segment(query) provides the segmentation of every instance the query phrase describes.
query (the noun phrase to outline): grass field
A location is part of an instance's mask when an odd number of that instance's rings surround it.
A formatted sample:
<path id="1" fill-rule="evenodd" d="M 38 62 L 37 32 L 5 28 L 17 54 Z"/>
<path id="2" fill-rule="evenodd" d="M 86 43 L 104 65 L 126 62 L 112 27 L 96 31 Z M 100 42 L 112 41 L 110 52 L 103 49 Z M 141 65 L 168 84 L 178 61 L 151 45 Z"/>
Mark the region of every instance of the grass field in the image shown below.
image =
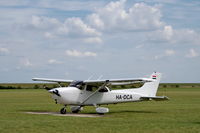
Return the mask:
<path id="1" fill-rule="evenodd" d="M 58 111 L 63 106 L 54 104 L 54 102 L 46 91 L 42 89 L 24 89 L 4 90 L 0 90 L 0 133 L 69 133 L 130 133 L 134 132 L 165 133 L 200 133 L 200 88 L 167 88 L 165 89 L 160 89 L 159 92 L 160 95 L 164 94 L 170 97 L 170 101 L 158 102 L 153 101 L 132 103 L 119 104 L 115 105 L 108 105 L 110 112 L 103 117 L 91 118 L 67 117 L 44 115 L 26 114 L 23 112 L 32 111 L 36 112 L 43 111 Z M 94 107 L 87 107 L 80 113 L 95 113 Z"/>

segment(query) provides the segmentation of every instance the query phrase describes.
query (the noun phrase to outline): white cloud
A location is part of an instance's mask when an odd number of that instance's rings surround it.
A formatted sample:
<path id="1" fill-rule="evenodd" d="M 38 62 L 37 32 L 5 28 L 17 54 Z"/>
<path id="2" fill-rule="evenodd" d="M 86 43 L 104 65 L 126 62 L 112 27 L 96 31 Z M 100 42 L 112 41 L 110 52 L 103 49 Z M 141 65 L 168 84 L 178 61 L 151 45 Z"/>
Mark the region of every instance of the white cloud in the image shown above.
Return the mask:
<path id="1" fill-rule="evenodd" d="M 74 57 L 95 57 L 98 55 L 96 53 L 87 51 L 86 52 L 82 52 L 75 50 L 67 50 L 65 51 L 66 55 Z"/>
<path id="2" fill-rule="evenodd" d="M 183 44 L 196 45 L 200 45 L 200 34 L 197 32 L 193 30 L 189 29 L 179 29 L 181 30 L 176 30 L 176 32 L 174 36 L 173 41 L 179 44 Z"/>
<path id="3" fill-rule="evenodd" d="M 58 19 L 54 18 L 44 17 L 36 16 L 32 16 L 31 23 L 30 23 L 38 32 L 42 32 L 44 36 L 45 37 L 50 39 L 57 38 L 78 38 L 85 39 L 83 40 L 87 43 L 101 43 L 102 41 L 101 37 L 100 39 L 101 33 L 95 29 L 90 27 L 90 26 L 85 23 L 79 18 L 71 17 L 73 18 L 67 18 L 64 22 L 60 22 Z"/>
<path id="4" fill-rule="evenodd" d="M 37 16 L 32 16 L 31 23 L 35 28 L 44 29 L 49 29 L 56 28 L 62 24 L 55 18 L 43 17 L 42 15 L 41 17 Z"/>
<path id="5" fill-rule="evenodd" d="M 170 44 L 179 44 L 183 45 L 181 44 L 196 45 L 200 45 L 200 34 L 197 32 L 193 30 L 187 29 L 173 29 L 173 27 L 169 25 L 164 26 L 162 29 L 161 29 L 151 32 L 148 33 L 148 39 L 154 42 L 160 42 L 158 43 L 165 42 L 166 42 Z"/>
<path id="6" fill-rule="evenodd" d="M 200 44 L 200 34 L 193 30 L 185 29 L 175 29 L 170 25 L 166 24 L 165 22 L 161 21 L 162 14 L 161 13 L 160 7 L 156 6 L 151 6 L 144 3 L 136 3 L 129 8 L 125 8 L 126 0 L 119 0 L 121 1 L 110 2 L 104 7 L 97 8 L 95 12 L 82 19 L 77 17 L 66 18 L 64 22 L 62 22 L 56 18 L 53 18 L 41 16 L 32 16 L 31 23 L 32 26 L 37 29 L 38 32 L 42 32 L 44 37 L 51 39 L 57 39 L 61 38 L 65 39 L 68 38 L 72 39 L 76 38 L 86 43 L 102 43 L 104 39 L 103 38 L 106 32 L 114 34 L 118 33 L 122 34 L 125 32 L 129 34 L 139 31 L 142 33 L 141 40 L 151 41 L 160 43 L 179 44 L 189 44 L 191 45 L 196 44 Z"/>
<path id="7" fill-rule="evenodd" d="M 56 37 L 56 36 L 49 32 L 45 32 L 44 35 L 45 37 L 51 39 Z"/>
<path id="8" fill-rule="evenodd" d="M 125 70 L 128 74 L 140 71 L 147 70 L 140 66 L 152 66 L 152 56 L 156 59 L 161 59 L 156 61 L 159 65 L 157 66 L 158 70 L 161 66 L 163 71 L 174 71 L 168 69 L 170 64 L 162 60 L 177 62 L 174 67 L 178 64 L 184 69 L 180 70 L 188 70 L 187 67 L 187 58 L 181 59 L 178 57 L 199 58 L 200 38 L 199 28 L 197 23 L 199 19 L 198 11 L 191 13 L 190 9 L 194 10 L 192 5 L 182 13 L 182 20 L 172 19 L 171 15 L 174 15 L 174 10 L 170 12 L 168 5 L 164 5 L 159 7 L 156 4 L 161 2 L 156 2 L 136 3 L 139 1 L 117 1 L 109 2 L 112 0 L 106 1 L 87 1 L 77 0 L 73 1 L 59 0 L 38 0 L 34 1 L 26 0 L 1 0 L 0 17 L 1 18 L 0 25 L 0 43 L 3 44 L 0 48 L 5 48 L 8 50 L 0 49 L 0 55 L 10 55 L 8 56 L 3 56 L 1 60 L 1 69 L 8 68 L 9 72 L 7 72 L 1 77 L 15 77 L 10 75 L 17 75 L 13 68 L 21 69 L 21 70 L 30 68 L 34 71 L 29 71 L 31 76 L 29 77 L 25 70 L 21 72 L 24 81 L 31 78 L 35 71 L 55 76 L 59 73 L 64 74 L 66 67 L 69 72 L 74 74 L 69 76 L 80 76 L 80 72 L 83 72 L 82 76 L 89 74 L 88 69 L 92 73 L 101 70 L 106 73 L 112 69 L 112 72 L 117 72 L 124 71 L 123 66 L 133 66 L 134 62 L 138 62 L 133 72 L 131 67 Z M 55 69 L 51 66 L 54 64 L 61 64 L 57 70 L 52 73 L 46 73 L 46 70 Z M 65 53 L 66 58 L 63 62 L 56 60 L 63 56 L 63 49 L 69 49 Z M 173 7 L 183 9 L 182 4 L 178 6 L 174 3 Z M 199 65 L 198 61 L 189 66 L 193 70 L 192 66 Z M 87 43 L 93 44 L 102 43 L 101 45 L 84 45 Z M 103 7 L 97 3 L 109 3 Z M 97 55 L 98 53 L 91 51 L 101 51 L 101 56 Z M 120 62 L 121 65 L 114 65 L 119 63 L 119 58 L 124 58 Z M 67 64 L 77 64 L 79 68 L 74 68 L 74 65 Z M 25 57 L 32 57 L 29 59 L 19 59 Z M 162 18 L 161 10 L 165 16 Z M 184 53 L 185 48 L 190 48 Z M 72 57 L 76 58 L 77 60 L 71 60 Z M 127 60 L 132 57 L 132 62 Z M 110 66 L 116 66 L 114 69 Z M 175 74 L 179 75 L 176 70 Z M 197 9 L 198 5 L 194 7 Z M 110 64 L 106 66 L 103 64 Z M 194 2 L 189 2 L 195 4 Z"/>
<path id="9" fill-rule="evenodd" d="M 156 6 L 151 6 L 144 3 L 136 3 L 131 7 L 127 9 L 125 7 L 126 0 L 121 0 L 119 1 L 111 2 L 106 5 L 105 7 L 101 8 L 100 8 L 90 15 L 87 16 L 87 23 L 93 27 L 104 33 L 107 31 L 112 33 L 112 34 L 125 32 L 130 34 L 136 32 L 134 31 L 139 31 L 143 33 L 143 38 L 140 39 L 144 38 L 148 41 L 152 41 L 160 43 L 178 44 L 199 45 L 200 45 L 200 33 L 190 29 L 177 29 L 161 20 L 162 15 L 161 12 L 160 7 Z"/>
<path id="10" fill-rule="evenodd" d="M 90 25 L 99 29 L 103 29 L 104 27 L 104 23 L 100 18 L 98 14 L 94 13 L 90 15 L 87 17 L 87 20 Z"/>
<path id="11" fill-rule="evenodd" d="M 7 48 L 0 47 L 0 55 L 6 55 L 10 53 L 9 49 Z"/>
<path id="12" fill-rule="evenodd" d="M 79 18 L 69 18 L 65 20 L 64 27 L 67 27 L 68 31 L 68 34 L 77 36 L 77 35 L 84 36 L 99 36 L 102 34 L 96 30 L 97 29 L 92 28 L 86 24 Z"/>
<path id="13" fill-rule="evenodd" d="M 168 26 L 164 26 L 163 35 L 166 40 L 170 40 L 173 36 L 174 32 L 173 34 L 173 31 L 172 27 L 167 25 Z"/>
<path id="14" fill-rule="evenodd" d="M 125 8 L 125 4 L 126 0 L 119 0 L 121 1 L 111 2 L 104 7 L 99 9 L 94 13 L 88 16 L 87 19 L 89 24 L 101 30 L 110 31 L 139 31 L 154 30 L 160 28 L 164 23 L 160 20 L 161 16 L 162 16 L 158 7 L 149 6 L 144 3 L 137 3 L 127 10 Z"/>
<path id="15" fill-rule="evenodd" d="M 92 52 L 84 52 L 83 55 L 86 56 L 96 57 L 98 55 L 96 53 Z"/>
<path id="16" fill-rule="evenodd" d="M 175 54 L 175 51 L 170 49 L 166 49 L 168 50 L 165 50 L 165 55 L 167 56 L 171 56 Z"/>
<path id="17" fill-rule="evenodd" d="M 90 37 L 85 39 L 84 38 L 84 42 L 89 43 L 102 43 L 102 39 L 99 37 Z"/>
<path id="18" fill-rule="evenodd" d="M 188 53 L 187 55 L 186 53 L 186 57 L 191 58 L 198 57 L 199 56 L 199 52 L 198 54 L 194 49 L 190 49 Z"/>
<path id="19" fill-rule="evenodd" d="M 48 64 L 62 64 L 62 62 L 54 59 L 49 59 L 48 62 Z"/>

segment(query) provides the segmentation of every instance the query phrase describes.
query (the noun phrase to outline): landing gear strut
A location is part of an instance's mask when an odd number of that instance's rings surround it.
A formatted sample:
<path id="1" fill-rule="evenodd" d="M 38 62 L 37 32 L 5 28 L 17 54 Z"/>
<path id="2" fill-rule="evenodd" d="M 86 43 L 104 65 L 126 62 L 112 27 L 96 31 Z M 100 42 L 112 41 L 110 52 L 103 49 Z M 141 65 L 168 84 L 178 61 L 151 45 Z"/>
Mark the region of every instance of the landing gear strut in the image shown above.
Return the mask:
<path id="1" fill-rule="evenodd" d="M 72 106 L 70 107 L 72 112 L 73 113 L 77 113 L 83 109 L 83 107 L 79 106 Z"/>
<path id="2" fill-rule="evenodd" d="M 66 114 L 66 107 L 67 106 L 63 107 L 60 111 L 61 114 Z"/>

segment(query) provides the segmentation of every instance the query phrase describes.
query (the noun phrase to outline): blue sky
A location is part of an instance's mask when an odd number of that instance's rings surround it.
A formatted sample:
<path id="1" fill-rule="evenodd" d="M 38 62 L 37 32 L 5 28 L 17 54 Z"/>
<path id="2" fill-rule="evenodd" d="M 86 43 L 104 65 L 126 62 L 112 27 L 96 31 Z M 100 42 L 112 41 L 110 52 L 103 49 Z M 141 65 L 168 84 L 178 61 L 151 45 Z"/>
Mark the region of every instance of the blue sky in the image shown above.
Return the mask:
<path id="1" fill-rule="evenodd" d="M 112 0 L 103 0 L 99 1 L 91 0 L 33 0 L 0 0 L 0 82 L 30 82 L 33 77 L 57 78 L 66 79 L 86 79 L 93 75 L 92 79 L 97 79 L 101 74 L 105 78 L 119 78 L 142 77 L 149 76 L 154 70 L 163 73 L 162 82 L 200 82 L 200 75 L 200 18 L 199 14 L 200 10 L 200 1 L 174 0 Z"/>

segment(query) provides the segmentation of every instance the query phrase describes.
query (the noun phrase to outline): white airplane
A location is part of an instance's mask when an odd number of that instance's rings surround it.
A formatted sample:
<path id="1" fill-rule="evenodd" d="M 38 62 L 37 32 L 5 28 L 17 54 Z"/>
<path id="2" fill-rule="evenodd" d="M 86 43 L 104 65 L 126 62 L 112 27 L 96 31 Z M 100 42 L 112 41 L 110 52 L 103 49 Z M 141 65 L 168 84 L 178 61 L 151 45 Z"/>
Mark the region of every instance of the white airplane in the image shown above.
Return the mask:
<path id="1" fill-rule="evenodd" d="M 104 107 L 100 107 L 100 105 L 111 104 L 121 103 L 128 102 L 134 102 L 152 100 L 160 101 L 161 100 L 168 100 L 168 96 L 156 96 L 157 91 L 159 84 L 161 76 L 161 73 L 154 72 L 151 76 L 150 78 L 139 78 L 133 79 L 135 78 L 121 79 L 89 80 L 80 81 L 72 80 L 49 79 L 43 78 L 34 78 L 31 80 L 38 81 L 57 82 L 58 84 L 62 83 L 66 83 L 70 85 L 67 87 L 63 87 L 55 88 L 48 91 L 52 93 L 52 97 L 55 101 L 57 103 L 64 105 L 64 106 L 60 111 L 61 115 L 66 113 L 66 106 L 69 105 L 73 113 L 77 113 L 82 110 L 84 106 L 92 106 L 96 107 L 96 112 L 100 114 L 108 113 L 109 109 Z M 144 83 L 142 87 L 138 88 L 123 89 L 117 90 L 112 90 L 107 86 L 111 85 L 113 86 L 122 85 L 128 85 L 133 84 L 136 83 Z"/>

